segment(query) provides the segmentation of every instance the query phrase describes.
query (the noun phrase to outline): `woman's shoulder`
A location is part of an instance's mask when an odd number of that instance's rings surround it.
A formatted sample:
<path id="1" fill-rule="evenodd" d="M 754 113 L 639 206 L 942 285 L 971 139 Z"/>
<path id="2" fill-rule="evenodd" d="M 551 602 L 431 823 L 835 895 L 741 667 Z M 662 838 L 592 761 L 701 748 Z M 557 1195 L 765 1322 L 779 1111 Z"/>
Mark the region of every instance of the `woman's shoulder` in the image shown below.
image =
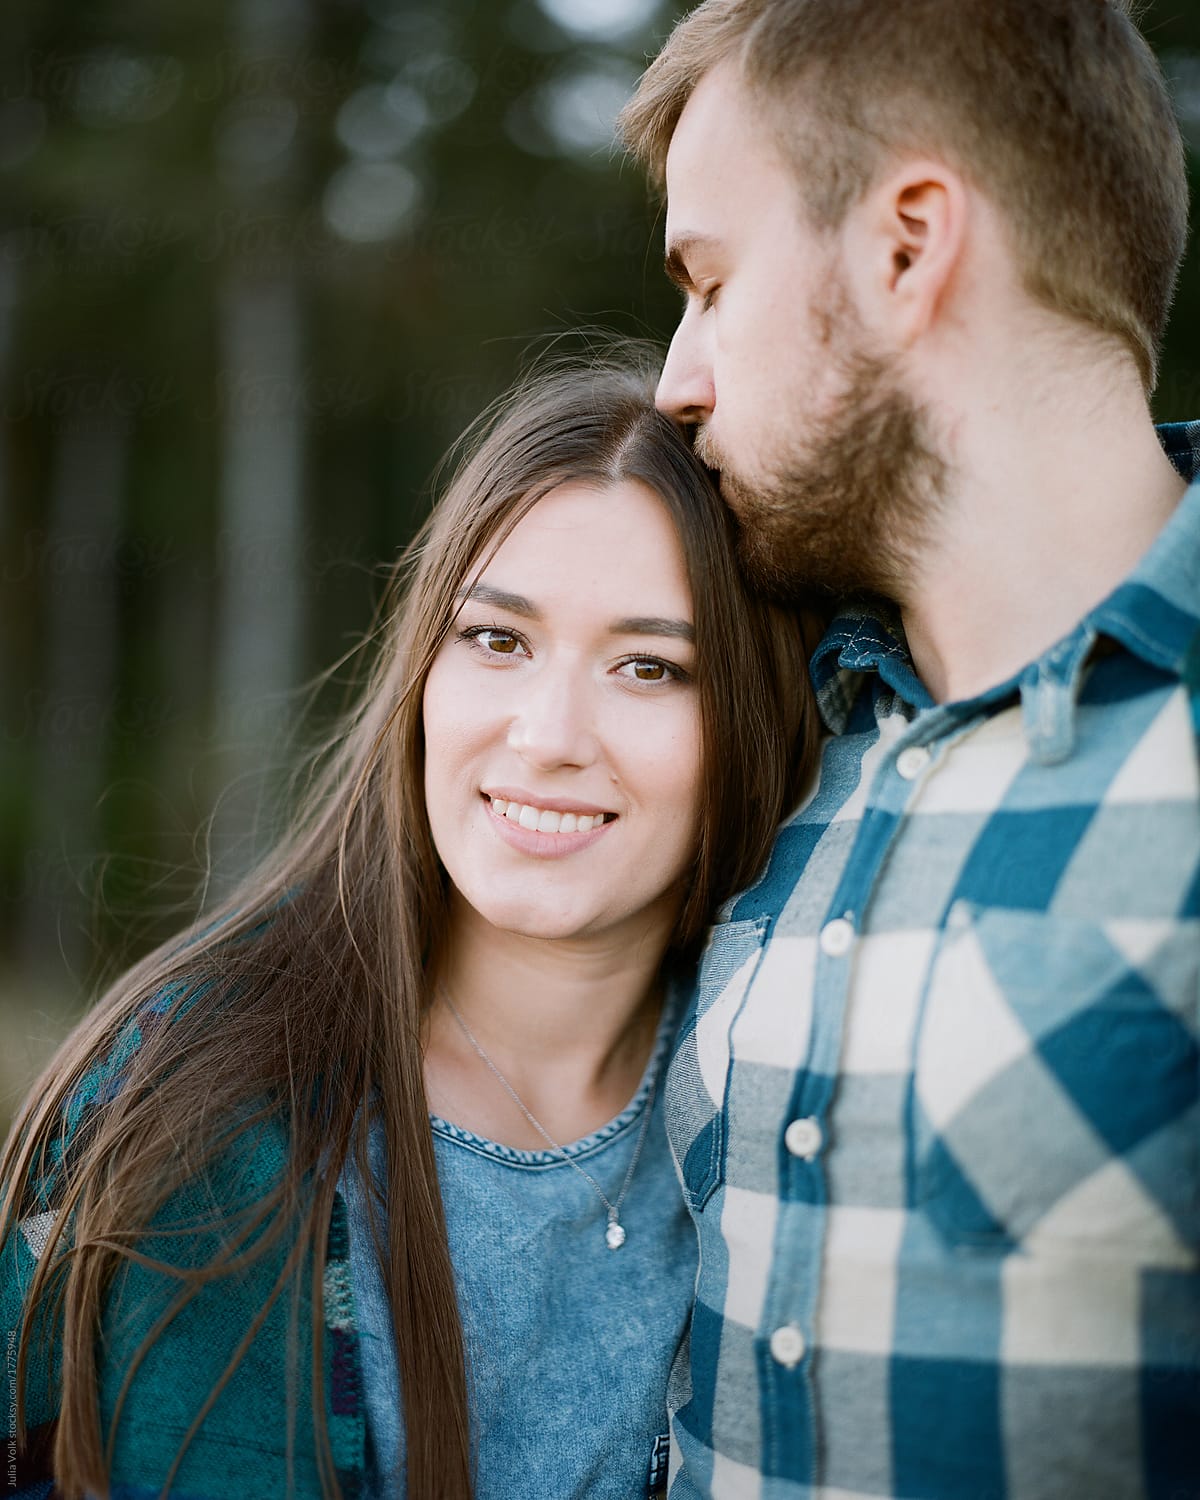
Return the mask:
<path id="1" fill-rule="evenodd" d="M 219 1136 L 218 1149 L 197 1151 L 197 1169 L 183 1168 L 112 1277 L 104 1296 L 101 1329 L 109 1358 L 99 1367 L 101 1410 L 110 1415 L 118 1405 L 123 1372 L 140 1360 L 118 1430 L 114 1473 L 165 1472 L 207 1390 L 213 1389 L 260 1309 L 266 1313 L 194 1442 L 187 1473 L 200 1477 L 227 1472 L 229 1466 L 264 1464 L 275 1473 L 287 1423 L 277 1374 L 285 1368 L 292 1315 L 301 1347 L 307 1347 L 308 1280 L 301 1277 L 302 1307 L 276 1294 L 294 1244 L 286 1227 L 270 1248 L 239 1266 L 238 1255 L 174 1311 L 181 1275 L 201 1273 L 240 1246 L 248 1252 L 274 1219 L 263 1211 L 286 1173 L 290 1134 L 286 1112 L 266 1099 L 247 1104 L 234 1119 L 213 1119 L 201 1134 Z M 44 1288 L 52 1293 L 59 1257 L 77 1235 L 75 1195 L 82 1179 L 96 1177 L 96 1140 L 118 1119 L 125 1124 L 143 1106 L 147 1131 L 157 1128 L 147 1083 L 158 1071 L 156 1042 L 165 1028 L 209 1027 L 229 998 L 217 982 L 185 976 L 160 985 L 94 1044 L 90 1060 L 61 1099 L 0 1248 L 0 1308 L 7 1328 L 20 1330 L 39 1271 L 52 1273 Z M 26 1340 L 25 1423 L 35 1442 L 22 1461 L 22 1472 L 47 1473 L 61 1384 L 62 1327 L 55 1297 L 47 1294 L 32 1307 L 37 1335 Z M 344 1202 L 334 1197 L 325 1268 L 325 1341 L 354 1326 L 347 1300 L 329 1296 L 348 1280 Z M 163 1328 L 140 1357 L 140 1345 L 161 1323 Z M 226 1492 L 199 1484 L 197 1494 Z"/>
<path id="2" fill-rule="evenodd" d="M 186 1016 L 203 998 L 212 996 L 215 982 L 204 976 L 179 977 L 159 984 L 105 1035 L 102 1029 L 87 1049 L 91 1054 L 80 1068 L 77 1079 L 64 1092 L 52 1119 L 43 1129 L 44 1149 L 35 1155 L 25 1187 L 25 1203 L 40 1211 L 55 1209 L 73 1175 L 72 1165 L 103 1113 L 122 1103 L 140 1057 L 155 1034 Z"/>
<path id="3" fill-rule="evenodd" d="M 25 1135 L 36 1138 L 36 1150 L 10 1152 L 9 1161 L 24 1167 L 0 1186 L 0 1199 L 11 1194 L 4 1247 L 3 1279 L 25 1285 L 61 1223 L 63 1206 L 72 1200 L 84 1176 L 96 1176 L 95 1144 L 102 1131 L 138 1112 L 142 1132 L 155 1132 L 155 1096 L 162 1065 L 146 1058 L 163 1030 L 191 1025 L 203 1028 L 220 1023 L 216 1011 L 229 999 L 211 976 L 181 976 L 159 984 L 107 1031 L 82 1044 L 86 1059 L 47 1116 L 26 1112 Z M 212 1208 L 223 1200 L 249 1202 L 279 1180 L 287 1161 L 289 1135 L 286 1112 L 265 1096 L 246 1103 L 226 1117 L 214 1115 L 192 1140 L 179 1121 L 162 1120 L 162 1131 L 174 1145 L 168 1178 L 172 1184 L 165 1207 L 200 1196 Z M 122 1136 L 128 1150 L 131 1135 Z"/>

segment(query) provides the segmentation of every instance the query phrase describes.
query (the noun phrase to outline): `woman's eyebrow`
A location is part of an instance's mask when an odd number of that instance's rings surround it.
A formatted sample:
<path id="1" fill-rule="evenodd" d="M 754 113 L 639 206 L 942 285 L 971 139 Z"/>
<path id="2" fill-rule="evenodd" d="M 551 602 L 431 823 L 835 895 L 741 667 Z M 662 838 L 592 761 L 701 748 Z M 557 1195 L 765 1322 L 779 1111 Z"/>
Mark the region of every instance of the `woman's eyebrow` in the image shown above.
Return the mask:
<path id="1" fill-rule="evenodd" d="M 695 644 L 695 630 L 691 623 L 684 620 L 655 617 L 630 617 L 615 622 L 610 628 L 611 634 L 654 635 L 680 639 Z"/>
<path id="2" fill-rule="evenodd" d="M 608 627 L 611 635 L 646 635 L 674 638 L 695 644 L 695 631 L 693 625 L 687 620 L 647 616 L 635 616 L 616 620 Z M 459 590 L 458 599 L 488 605 L 534 620 L 540 620 L 542 615 L 535 603 L 528 598 L 483 583 Z"/>
<path id="3" fill-rule="evenodd" d="M 463 601 L 470 601 L 490 605 L 532 619 L 540 619 L 540 613 L 535 604 L 523 596 L 513 594 L 486 584 L 478 583 L 471 587 L 466 587 L 460 590 L 457 597 Z"/>

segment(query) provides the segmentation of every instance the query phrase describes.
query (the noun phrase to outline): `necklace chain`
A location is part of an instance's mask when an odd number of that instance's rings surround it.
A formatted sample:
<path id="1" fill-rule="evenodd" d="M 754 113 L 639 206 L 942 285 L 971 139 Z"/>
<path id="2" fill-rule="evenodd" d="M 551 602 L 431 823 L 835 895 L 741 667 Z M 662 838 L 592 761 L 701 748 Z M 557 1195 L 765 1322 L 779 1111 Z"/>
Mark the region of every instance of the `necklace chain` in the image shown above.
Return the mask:
<path id="1" fill-rule="evenodd" d="M 619 1220 L 620 1211 L 643 1150 L 658 1083 L 658 1066 L 656 1066 L 644 1108 L 643 1118 L 631 1160 L 615 1202 L 610 1201 L 594 1177 L 576 1162 L 535 1117 L 471 1031 L 443 985 L 438 988 L 456 1022 L 473 1049 L 509 1095 L 531 1125 L 563 1159 L 571 1167 L 590 1184 L 607 1211 L 605 1242 L 610 1250 L 617 1250 L 626 1242 L 626 1232 Z"/>

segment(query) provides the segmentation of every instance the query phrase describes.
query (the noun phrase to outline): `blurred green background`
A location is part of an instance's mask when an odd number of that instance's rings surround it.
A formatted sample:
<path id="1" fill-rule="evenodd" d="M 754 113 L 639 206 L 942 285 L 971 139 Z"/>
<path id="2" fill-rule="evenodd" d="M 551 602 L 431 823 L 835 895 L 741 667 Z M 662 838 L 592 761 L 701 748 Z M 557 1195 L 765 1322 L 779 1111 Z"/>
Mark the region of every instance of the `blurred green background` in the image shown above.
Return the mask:
<path id="1" fill-rule="evenodd" d="M 192 914 L 204 888 L 221 889 L 265 835 L 288 768 L 343 702 L 339 685 L 309 686 L 364 636 L 391 563 L 426 510 L 438 458 L 475 413 L 512 379 L 530 342 L 599 323 L 623 335 L 668 339 L 678 307 L 661 274 L 661 223 L 639 177 L 611 148 L 611 119 L 683 5 L 657 0 L 177 0 L 170 7 L 144 0 L 8 0 L 0 24 L 0 695 L 5 713 L 0 778 L 0 1128 L 41 1060 L 101 983 Z M 1155 0 L 1141 23 L 1168 70 L 1196 164 L 1200 157 L 1200 8 L 1191 0 Z M 1156 410 L 1163 419 L 1200 417 L 1200 283 L 1194 250 L 1183 277 Z"/>

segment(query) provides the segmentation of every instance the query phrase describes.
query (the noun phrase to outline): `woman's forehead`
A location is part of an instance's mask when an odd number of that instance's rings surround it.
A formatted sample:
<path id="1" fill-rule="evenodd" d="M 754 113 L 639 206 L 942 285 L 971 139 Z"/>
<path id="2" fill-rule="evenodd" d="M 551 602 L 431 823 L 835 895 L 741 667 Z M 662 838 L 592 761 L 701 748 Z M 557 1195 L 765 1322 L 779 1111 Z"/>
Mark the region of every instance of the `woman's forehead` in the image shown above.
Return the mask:
<path id="1" fill-rule="evenodd" d="M 500 605 L 505 594 L 518 612 L 527 612 L 521 604 L 536 604 L 539 598 L 576 599 L 580 606 L 599 597 L 614 603 L 658 598 L 690 613 L 691 597 L 683 548 L 672 517 L 660 497 L 640 480 L 623 480 L 605 485 L 590 481 L 569 481 L 556 487 L 532 505 L 463 587 L 474 598 Z"/>

